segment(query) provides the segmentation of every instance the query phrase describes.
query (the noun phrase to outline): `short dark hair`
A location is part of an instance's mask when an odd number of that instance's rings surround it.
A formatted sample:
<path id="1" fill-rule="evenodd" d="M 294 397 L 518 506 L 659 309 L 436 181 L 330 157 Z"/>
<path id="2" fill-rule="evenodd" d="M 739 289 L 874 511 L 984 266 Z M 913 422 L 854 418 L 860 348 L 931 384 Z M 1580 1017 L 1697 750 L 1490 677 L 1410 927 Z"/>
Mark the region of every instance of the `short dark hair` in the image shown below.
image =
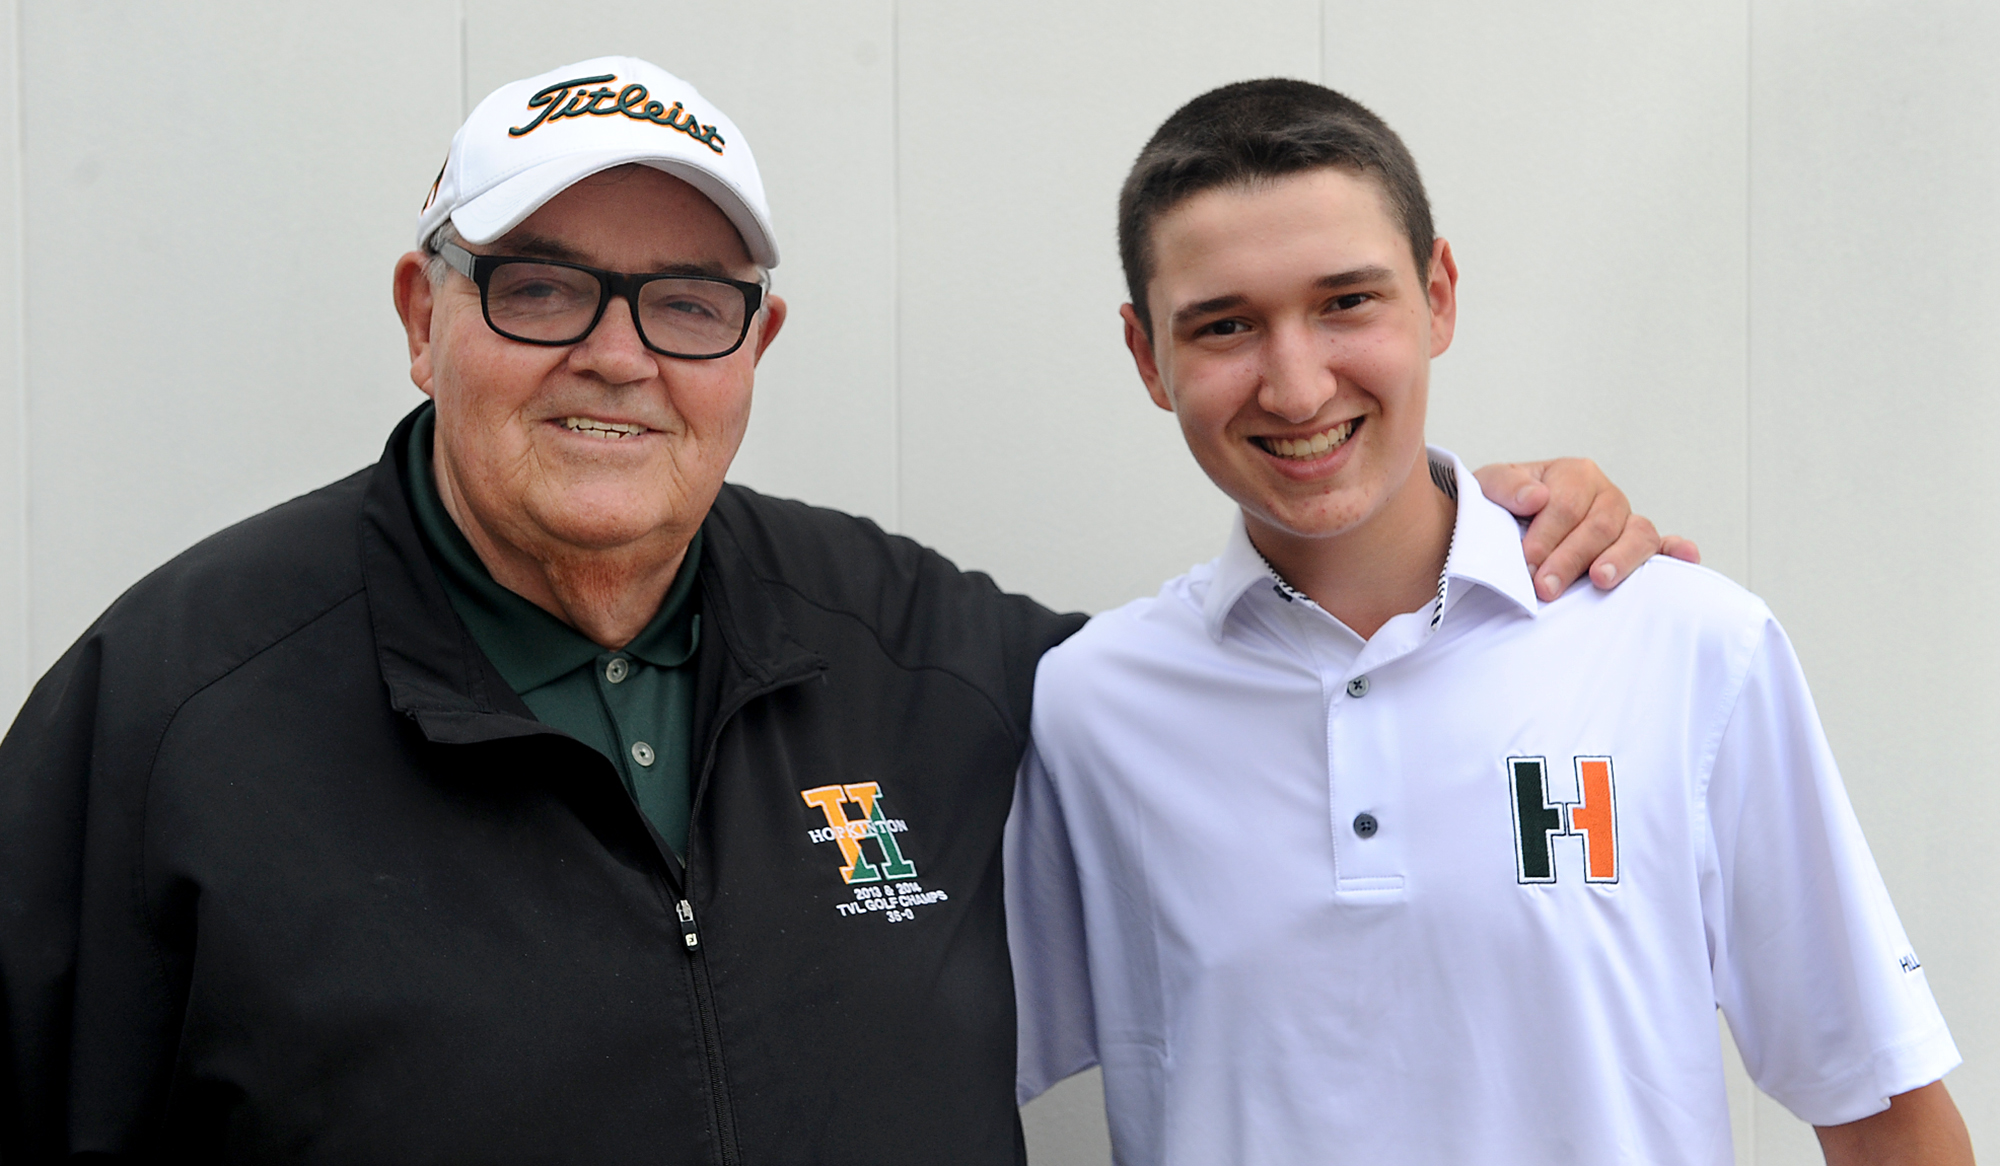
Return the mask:
<path id="1" fill-rule="evenodd" d="M 1118 221 L 1120 255 L 1133 306 L 1149 338 L 1153 331 L 1145 292 L 1155 269 L 1151 232 L 1158 219 L 1180 203 L 1211 188 L 1252 183 L 1330 166 L 1374 178 L 1408 239 L 1420 281 L 1427 280 L 1434 233 L 1430 207 L 1415 161 L 1399 137 L 1376 115 L 1352 99 L 1320 85 L 1291 79 L 1265 79 L 1233 83 L 1200 95 L 1169 116 L 1141 151 L 1121 190 Z"/>

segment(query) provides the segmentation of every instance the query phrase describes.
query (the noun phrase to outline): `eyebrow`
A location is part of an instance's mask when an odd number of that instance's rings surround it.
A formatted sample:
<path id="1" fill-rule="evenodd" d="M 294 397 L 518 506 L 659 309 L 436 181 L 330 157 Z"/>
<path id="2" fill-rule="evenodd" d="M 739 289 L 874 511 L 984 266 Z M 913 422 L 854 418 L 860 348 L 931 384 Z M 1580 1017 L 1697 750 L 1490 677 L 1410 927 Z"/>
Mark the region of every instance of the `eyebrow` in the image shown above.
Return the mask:
<path id="1" fill-rule="evenodd" d="M 1320 277 L 1312 285 L 1319 290 L 1338 290 L 1356 285 L 1389 282 L 1394 282 L 1395 273 L 1392 269 L 1378 265 L 1368 265 Z M 1241 294 L 1230 294 L 1186 305 L 1174 311 L 1170 323 L 1176 327 L 1191 320 L 1240 306 L 1248 302 L 1247 297 Z"/>
<path id="2" fill-rule="evenodd" d="M 1324 290 L 1335 290 L 1359 284 L 1387 282 L 1394 282 L 1395 272 L 1390 268 L 1378 265 L 1369 265 L 1322 277 L 1314 286 Z"/>
<path id="3" fill-rule="evenodd" d="M 505 249 L 506 253 L 520 257 L 549 259 L 581 263 L 584 257 L 581 253 L 552 239 L 540 236 L 528 235 L 508 240 Z"/>
<path id="4" fill-rule="evenodd" d="M 595 267 L 583 253 L 558 241 L 542 236 L 528 235 L 507 241 L 506 253 L 517 257 L 547 259 Z M 674 263 L 644 270 L 641 274 L 664 274 L 695 275 L 734 278 L 720 261 Z"/>

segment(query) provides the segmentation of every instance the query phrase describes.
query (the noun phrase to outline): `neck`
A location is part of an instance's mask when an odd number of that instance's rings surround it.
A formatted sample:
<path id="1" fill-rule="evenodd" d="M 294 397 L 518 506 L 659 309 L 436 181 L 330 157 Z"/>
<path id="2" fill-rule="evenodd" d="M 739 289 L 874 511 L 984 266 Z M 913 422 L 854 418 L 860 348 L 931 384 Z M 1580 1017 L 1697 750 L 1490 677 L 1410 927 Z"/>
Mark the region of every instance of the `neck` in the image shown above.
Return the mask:
<path id="1" fill-rule="evenodd" d="M 615 649 L 625 646 L 651 623 L 676 576 L 695 531 L 660 532 L 645 540 L 608 549 L 586 549 L 553 542 L 531 548 L 497 536 L 478 520 L 441 471 L 433 473 L 440 496 L 449 515 L 497 583 L 542 608 L 601 647 Z"/>
<path id="2" fill-rule="evenodd" d="M 1365 639 L 1396 615 L 1417 610 L 1433 599 L 1449 551 L 1457 504 L 1432 482 L 1426 457 L 1419 455 L 1410 474 L 1386 504 L 1354 526 L 1330 536 L 1305 537 L 1271 526 L 1246 513 L 1246 524 L 1252 543 L 1284 580 Z"/>

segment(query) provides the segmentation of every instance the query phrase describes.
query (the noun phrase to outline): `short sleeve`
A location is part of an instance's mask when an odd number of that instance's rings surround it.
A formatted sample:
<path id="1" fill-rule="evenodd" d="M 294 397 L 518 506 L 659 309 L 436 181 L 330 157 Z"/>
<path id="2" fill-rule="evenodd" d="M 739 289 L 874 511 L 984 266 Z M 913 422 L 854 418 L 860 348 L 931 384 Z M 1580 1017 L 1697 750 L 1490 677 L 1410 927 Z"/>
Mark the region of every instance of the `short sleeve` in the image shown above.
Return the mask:
<path id="1" fill-rule="evenodd" d="M 1014 802 L 1005 833 L 1006 914 L 1017 1001 L 1018 1044 L 1017 1103 L 1024 1104 L 1063 1079 L 1097 1064 L 1095 1021 L 1087 959 L 1082 902 L 1076 866 L 1060 802 L 1037 750 L 1030 744 L 1019 769 Z"/>
<path id="2" fill-rule="evenodd" d="M 1884 1110 L 1890 1097 L 1939 1079 L 1961 1060 L 1882 882 L 1841 781 L 1794 652 L 1783 631 L 1766 615 L 1718 742 L 1701 805 L 1713 849 L 1704 865 L 1702 891 L 1717 997 L 1753 1081 L 1802 1119 L 1816 1125 L 1844 1124 Z"/>

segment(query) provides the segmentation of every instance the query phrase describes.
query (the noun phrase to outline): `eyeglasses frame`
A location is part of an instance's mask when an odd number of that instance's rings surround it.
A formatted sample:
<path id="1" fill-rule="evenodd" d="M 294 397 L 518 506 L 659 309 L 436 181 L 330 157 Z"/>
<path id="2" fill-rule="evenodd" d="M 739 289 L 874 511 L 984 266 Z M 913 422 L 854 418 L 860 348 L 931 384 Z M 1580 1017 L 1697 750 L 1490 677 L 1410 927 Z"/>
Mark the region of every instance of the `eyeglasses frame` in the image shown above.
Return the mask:
<path id="1" fill-rule="evenodd" d="M 648 350 L 676 359 L 709 360 L 729 356 L 742 346 L 750 326 L 762 306 L 766 290 L 763 284 L 718 276 L 672 272 L 650 273 L 621 273 L 560 260 L 521 256 L 476 254 L 449 240 L 436 240 L 435 252 L 455 271 L 472 281 L 479 289 L 483 316 L 490 329 L 500 336 L 520 343 L 548 347 L 562 347 L 581 343 L 595 330 L 613 297 L 625 298 L 632 316 L 635 333 Z M 518 336 L 499 327 L 491 318 L 488 290 L 493 271 L 509 263 L 528 263 L 574 269 L 597 278 L 602 292 L 596 312 L 581 333 L 569 340 L 542 340 Z M 674 352 L 659 346 L 649 338 L 639 318 L 637 301 L 644 284 L 665 279 L 691 280 L 729 285 L 744 295 L 746 312 L 737 340 L 721 352 L 697 355 Z"/>

